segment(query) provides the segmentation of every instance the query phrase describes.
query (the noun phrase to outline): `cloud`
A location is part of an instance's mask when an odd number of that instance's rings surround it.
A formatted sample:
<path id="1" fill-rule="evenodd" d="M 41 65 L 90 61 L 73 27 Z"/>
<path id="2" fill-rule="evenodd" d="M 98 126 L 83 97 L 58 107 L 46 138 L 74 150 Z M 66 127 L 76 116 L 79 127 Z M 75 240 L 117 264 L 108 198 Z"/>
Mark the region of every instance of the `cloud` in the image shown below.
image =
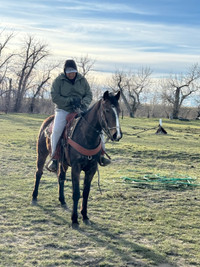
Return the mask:
<path id="1" fill-rule="evenodd" d="M 74 11 L 93 12 L 96 11 L 94 12 L 113 13 L 130 13 L 135 14 L 146 15 L 153 14 L 148 11 L 146 11 L 143 9 L 131 7 L 128 5 L 124 3 L 109 3 L 108 1 L 106 2 L 100 1 L 102 2 L 81 1 L 72 1 L 74 2 L 68 1 L 58 1 L 65 4 L 64 5 L 59 7 L 59 9 L 71 10 Z M 68 3 L 66 6 L 66 2 Z"/>
<path id="2" fill-rule="evenodd" d="M 86 1 L 87 2 L 62 0 L 54 1 L 51 0 L 47 1 L 43 0 L 34 2 L 26 1 L 21 1 L 20 4 L 12 1 L 2 5 L 0 24 L 1 28 L 7 28 L 23 34 L 27 33 L 35 35 L 48 43 L 54 55 L 59 58 L 70 56 L 80 56 L 87 54 L 96 59 L 98 70 L 114 71 L 118 67 L 124 67 L 129 68 L 132 66 L 145 65 L 152 66 L 157 72 L 170 71 L 177 66 L 177 69 L 182 69 L 184 64 L 192 63 L 199 61 L 200 47 L 199 49 L 200 37 L 200 28 L 196 25 L 191 26 L 162 20 L 151 19 L 156 17 L 159 7 L 142 6 L 138 4 L 136 6 L 125 1 L 121 3 Z"/>

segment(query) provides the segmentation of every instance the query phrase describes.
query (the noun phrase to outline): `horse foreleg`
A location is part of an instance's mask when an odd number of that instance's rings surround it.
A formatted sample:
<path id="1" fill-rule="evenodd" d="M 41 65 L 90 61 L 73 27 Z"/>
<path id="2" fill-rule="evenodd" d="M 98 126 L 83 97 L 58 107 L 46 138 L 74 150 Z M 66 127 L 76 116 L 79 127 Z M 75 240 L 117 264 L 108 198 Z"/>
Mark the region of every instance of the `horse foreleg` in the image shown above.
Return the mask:
<path id="1" fill-rule="evenodd" d="M 77 165 L 76 164 L 73 168 L 72 166 L 71 175 L 72 179 L 73 195 L 72 194 L 73 202 L 73 206 L 71 220 L 72 218 L 72 223 L 73 225 L 78 224 L 78 212 L 77 214 L 78 203 L 80 196 L 80 187 L 79 183 L 80 177 L 80 172 L 81 172 Z"/>
<path id="2" fill-rule="evenodd" d="M 85 172 L 84 187 L 83 192 L 83 196 L 81 212 L 83 219 L 83 220 L 85 223 L 89 223 L 89 219 L 87 215 L 87 206 L 88 200 L 91 184 L 91 182 L 96 171 L 96 168 L 91 169 L 93 170 L 89 169 L 91 170 Z"/>
<path id="3" fill-rule="evenodd" d="M 58 176 L 59 192 L 59 200 L 62 206 L 65 206 L 66 204 L 64 194 L 64 184 L 66 176 L 66 170 L 64 171 L 61 164 L 60 163 L 60 167 Z"/>

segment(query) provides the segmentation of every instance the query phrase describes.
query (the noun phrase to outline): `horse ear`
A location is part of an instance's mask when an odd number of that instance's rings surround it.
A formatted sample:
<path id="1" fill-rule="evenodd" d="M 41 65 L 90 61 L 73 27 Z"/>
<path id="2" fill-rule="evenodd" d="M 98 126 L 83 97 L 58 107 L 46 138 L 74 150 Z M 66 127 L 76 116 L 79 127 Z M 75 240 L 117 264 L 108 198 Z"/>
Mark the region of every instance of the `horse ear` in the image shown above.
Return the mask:
<path id="1" fill-rule="evenodd" d="M 104 101 L 105 100 L 109 98 L 109 93 L 110 92 L 106 91 L 103 96 Z"/>
<path id="2" fill-rule="evenodd" d="M 115 97 L 117 100 L 118 101 L 120 97 L 120 91 L 118 91 L 118 92 L 115 96 Z"/>

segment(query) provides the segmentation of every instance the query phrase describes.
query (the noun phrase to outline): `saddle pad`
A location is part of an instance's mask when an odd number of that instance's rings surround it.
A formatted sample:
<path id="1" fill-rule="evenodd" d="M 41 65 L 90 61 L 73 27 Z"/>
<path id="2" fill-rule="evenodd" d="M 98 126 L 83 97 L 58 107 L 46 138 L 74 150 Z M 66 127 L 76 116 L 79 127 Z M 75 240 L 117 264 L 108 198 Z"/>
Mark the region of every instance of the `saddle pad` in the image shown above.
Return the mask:
<path id="1" fill-rule="evenodd" d="M 67 131 L 69 131 L 73 123 L 72 123 L 75 118 L 78 114 L 74 112 L 73 113 L 69 113 L 66 117 L 66 125 L 65 129 L 67 129 Z M 54 120 L 46 127 L 45 132 L 45 136 L 49 138 L 50 138 L 51 135 L 53 130 Z M 65 130 L 63 131 L 65 132 Z"/>

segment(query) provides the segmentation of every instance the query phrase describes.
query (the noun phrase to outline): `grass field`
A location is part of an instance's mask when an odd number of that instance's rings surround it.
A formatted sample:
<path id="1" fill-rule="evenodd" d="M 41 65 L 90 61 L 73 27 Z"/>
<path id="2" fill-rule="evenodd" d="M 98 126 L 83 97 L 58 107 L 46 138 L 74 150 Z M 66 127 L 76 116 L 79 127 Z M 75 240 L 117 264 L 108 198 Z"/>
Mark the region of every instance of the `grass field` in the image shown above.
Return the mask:
<path id="1" fill-rule="evenodd" d="M 168 133 L 167 135 L 155 135 L 156 129 L 140 133 L 141 131 L 158 126 L 158 119 L 136 119 L 124 118 L 121 123 L 124 138 L 118 143 L 107 143 L 107 152 L 112 158 L 112 164 L 105 168 L 100 167 L 100 179 L 102 195 L 99 190 L 97 174 L 94 178 L 89 199 L 88 212 L 92 225 L 86 225 L 81 222 L 79 230 L 72 229 L 71 224 L 72 191 L 69 172 L 65 186 L 65 193 L 69 211 L 61 208 L 58 200 L 57 179 L 55 175 L 45 170 L 41 182 L 38 199 L 38 206 L 31 206 L 31 196 L 33 188 L 36 157 L 36 141 L 39 128 L 45 116 L 41 115 L 13 114 L 0 114 L 0 154 L 1 158 L 0 175 L 0 267 L 25 266 L 29 267 L 34 266 L 135 266 L 174 266 L 181 267 L 200 266 L 200 130 L 200 121 L 177 121 L 163 120 L 163 126 Z"/>

